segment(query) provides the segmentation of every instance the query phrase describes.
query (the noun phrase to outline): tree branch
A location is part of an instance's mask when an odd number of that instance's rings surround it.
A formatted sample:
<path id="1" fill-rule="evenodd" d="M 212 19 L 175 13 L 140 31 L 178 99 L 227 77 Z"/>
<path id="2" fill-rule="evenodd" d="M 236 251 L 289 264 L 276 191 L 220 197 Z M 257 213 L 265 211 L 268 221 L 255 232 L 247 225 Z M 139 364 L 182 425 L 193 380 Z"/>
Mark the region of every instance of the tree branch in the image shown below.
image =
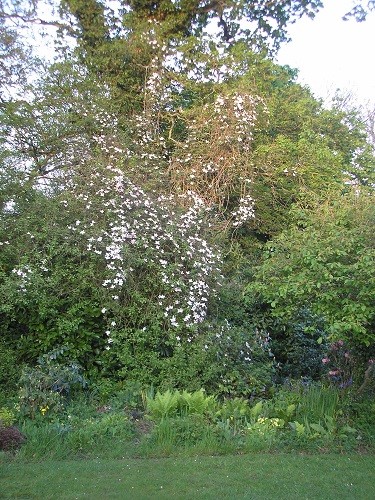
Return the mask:
<path id="1" fill-rule="evenodd" d="M 0 18 L 7 19 L 16 19 L 21 21 L 27 24 L 27 23 L 36 24 L 42 26 L 48 26 L 55 27 L 60 29 L 64 29 L 72 34 L 75 34 L 75 30 L 70 26 L 66 24 L 55 21 L 48 21 L 38 18 L 30 18 L 26 16 L 23 16 L 19 14 L 7 14 L 1 11 Z"/>

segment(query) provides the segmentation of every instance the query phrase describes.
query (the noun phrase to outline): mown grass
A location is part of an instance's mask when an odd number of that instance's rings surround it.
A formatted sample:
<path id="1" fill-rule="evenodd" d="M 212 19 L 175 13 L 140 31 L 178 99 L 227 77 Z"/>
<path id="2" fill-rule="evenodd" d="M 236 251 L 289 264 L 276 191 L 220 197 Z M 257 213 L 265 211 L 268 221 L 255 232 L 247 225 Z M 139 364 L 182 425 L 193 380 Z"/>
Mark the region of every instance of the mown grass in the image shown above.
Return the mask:
<path id="1" fill-rule="evenodd" d="M 96 460 L 68 461 L 48 461 L 37 463 L 6 462 L 0 466 L 0 499 L 93 499 L 186 499 L 234 499 L 238 498 L 259 499 L 329 499 L 368 500 L 375 497 L 375 456 L 346 455 L 253 454 L 230 456 L 179 457 L 152 459 Z"/>

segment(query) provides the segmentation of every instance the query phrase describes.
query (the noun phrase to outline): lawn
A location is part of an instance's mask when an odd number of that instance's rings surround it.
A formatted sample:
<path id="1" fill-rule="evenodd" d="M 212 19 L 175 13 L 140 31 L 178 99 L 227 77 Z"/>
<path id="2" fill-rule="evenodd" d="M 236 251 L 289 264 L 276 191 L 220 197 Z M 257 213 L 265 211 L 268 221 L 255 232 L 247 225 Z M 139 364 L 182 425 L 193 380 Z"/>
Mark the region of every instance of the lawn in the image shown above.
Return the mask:
<path id="1" fill-rule="evenodd" d="M 230 456 L 211 456 L 146 459 L 102 460 L 48 461 L 35 463 L 5 462 L 0 467 L 0 499 L 101 499 L 170 499 L 231 499 L 242 498 L 268 500 L 277 499 L 372 500 L 375 496 L 375 456 L 357 455 L 305 455 L 297 454 L 253 454 Z"/>

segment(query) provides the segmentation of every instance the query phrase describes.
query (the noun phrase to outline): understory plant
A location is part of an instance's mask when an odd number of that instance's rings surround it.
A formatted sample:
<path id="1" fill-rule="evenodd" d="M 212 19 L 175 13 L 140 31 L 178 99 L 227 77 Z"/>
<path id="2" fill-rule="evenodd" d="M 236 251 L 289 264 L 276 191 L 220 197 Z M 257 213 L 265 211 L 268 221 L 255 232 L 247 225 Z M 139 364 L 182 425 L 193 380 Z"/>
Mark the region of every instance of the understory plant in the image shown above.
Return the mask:
<path id="1" fill-rule="evenodd" d="M 147 411 L 151 418 L 155 420 L 161 420 L 166 418 L 178 416 L 182 417 L 195 415 L 202 416 L 206 415 L 215 406 L 215 398 L 212 396 L 207 396 L 204 390 L 201 389 L 192 393 L 185 391 L 180 392 L 176 390 L 172 391 L 168 390 L 163 393 L 157 392 L 154 397 L 146 397 L 146 405 Z"/>
<path id="2" fill-rule="evenodd" d="M 318 422 L 323 421 L 326 417 L 336 419 L 340 407 L 339 394 L 336 388 L 332 387 L 327 387 L 317 384 L 313 384 L 300 389 L 299 401 L 296 410 L 296 415 L 297 419 L 303 420 L 307 418 L 309 421 Z"/>
<path id="3" fill-rule="evenodd" d="M 62 411 L 65 403 L 71 397 L 74 390 L 87 388 L 87 382 L 82 373 L 81 367 L 76 362 L 66 363 L 60 363 L 57 358 L 63 353 L 65 349 L 61 348 L 42 356 L 38 360 L 38 364 L 34 367 L 28 367 L 23 370 L 20 380 L 19 401 L 20 411 L 23 416 L 33 419 L 38 416 L 47 417 L 57 414 Z"/>
<path id="4" fill-rule="evenodd" d="M 296 434 L 297 438 L 319 439 L 323 439 L 327 441 L 333 440 L 336 438 L 341 439 L 345 439 L 352 435 L 358 435 L 358 431 L 354 428 L 347 424 L 345 425 L 341 425 L 332 417 L 326 414 L 320 422 L 315 422 L 306 418 L 305 418 L 303 423 L 298 421 L 290 422 L 289 424 L 291 428 Z"/>

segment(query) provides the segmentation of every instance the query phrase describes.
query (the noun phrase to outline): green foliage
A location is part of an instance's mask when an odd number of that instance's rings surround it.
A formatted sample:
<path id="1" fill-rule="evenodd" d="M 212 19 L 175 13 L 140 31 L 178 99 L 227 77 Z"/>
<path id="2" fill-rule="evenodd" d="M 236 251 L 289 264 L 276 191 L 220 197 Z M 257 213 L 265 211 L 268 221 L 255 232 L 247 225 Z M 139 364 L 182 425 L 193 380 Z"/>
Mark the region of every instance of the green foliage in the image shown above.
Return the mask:
<path id="1" fill-rule="evenodd" d="M 219 406 L 215 414 L 215 417 L 222 421 L 227 423 L 235 428 L 239 426 L 243 426 L 248 420 L 250 416 L 250 410 L 249 405 L 249 401 L 241 398 L 225 399 Z"/>
<path id="2" fill-rule="evenodd" d="M 162 391 L 172 387 L 192 392 L 197 391 L 203 386 L 207 392 L 223 396 L 247 396 L 265 394 L 272 385 L 274 370 L 273 360 L 268 350 L 267 338 L 253 332 L 252 327 L 232 327 L 226 323 L 216 323 L 210 324 L 206 322 L 198 327 L 194 337 L 183 344 L 168 340 L 163 334 L 161 341 L 157 330 L 142 331 L 131 332 L 132 345 L 125 342 L 116 346 L 116 354 L 121 362 L 126 368 L 120 370 L 118 374 L 122 380 L 139 382 L 144 386 L 152 385 Z"/>
<path id="3" fill-rule="evenodd" d="M 343 400 L 343 414 L 347 416 L 350 424 L 356 428 L 364 445 L 375 443 L 375 404 L 372 395 L 365 397 L 356 397 L 351 395 Z"/>
<path id="4" fill-rule="evenodd" d="M 147 397 L 147 408 L 153 418 L 162 419 L 167 417 L 172 416 L 177 413 L 180 397 L 180 393 L 177 391 L 172 391 L 168 390 L 163 393 L 157 392 L 153 399 Z"/>
<path id="5" fill-rule="evenodd" d="M 108 379 L 100 378 L 91 389 L 91 393 L 92 397 L 98 404 L 111 407 L 112 409 L 130 411 L 143 409 L 146 395 L 150 395 L 153 391 L 152 387 L 145 391 L 139 381 L 116 381 L 112 379 Z"/>
<path id="6" fill-rule="evenodd" d="M 133 425 L 125 415 L 120 413 L 109 413 L 87 417 L 76 418 L 72 414 L 71 418 L 58 420 L 52 423 L 45 420 L 41 421 L 25 421 L 22 426 L 22 430 L 28 439 L 20 453 L 22 457 L 34 459 L 58 458 L 62 459 L 103 455 L 109 456 L 122 457 L 126 451 L 123 446 L 130 446 L 134 433 Z"/>
<path id="7" fill-rule="evenodd" d="M 10 393 L 23 365 L 21 404 L 23 412 L 33 417 L 59 413 L 71 387 L 85 383 L 82 374 L 97 383 L 97 403 L 107 404 L 118 389 L 116 407 L 139 408 L 142 389 L 151 386 L 159 390 L 152 410 L 161 417 L 206 412 L 211 403 L 200 387 L 217 396 L 247 399 L 270 396 L 276 377 L 320 377 L 320 359 L 326 336 L 347 340 L 356 347 L 373 344 L 373 222 L 372 195 L 338 197 L 338 201 L 324 203 L 332 191 L 350 190 L 344 185 L 348 177 L 370 187 L 374 159 L 357 114 L 325 109 L 307 89 L 295 83 L 296 71 L 276 64 L 264 57 L 285 40 L 287 25 L 302 15 L 314 16 L 321 6 L 320 1 L 257 2 L 257 6 L 227 1 L 202 6 L 192 2 L 121 2 L 119 13 L 112 11 L 112 2 L 68 0 L 57 2 L 54 14 L 59 28 L 60 60 L 48 66 L 2 101 L 0 121 L 0 323 L 0 385 Z M 40 2 L 6 2 L 0 16 L 0 39 L 9 49 L 4 61 L 17 64 L 0 68 L 12 78 L 18 70 L 24 76 L 25 60 L 16 28 L 9 29 L 8 23 L 35 21 Z M 222 42 L 213 43 L 203 34 L 216 18 Z M 224 410 L 223 418 L 241 419 L 241 403 L 238 408 Z M 261 262 L 260 249 L 269 238 L 266 257 L 255 275 L 255 264 Z M 60 346 L 64 348 L 56 364 L 46 354 Z M 70 33 L 76 43 L 64 45 L 63 32 Z M 242 20 L 250 21 L 252 30 L 242 29 Z M 250 282 L 244 302 L 242 289 Z M 223 267 L 218 246 L 227 261 Z M 224 280 L 223 292 L 216 292 Z"/>
<path id="8" fill-rule="evenodd" d="M 66 213 L 61 210 L 61 198 L 53 199 L 31 190 L 25 193 L 25 197 L 17 201 L 13 212 L 2 214 L 0 231 L 4 239 L 11 241 L 11 245 L 6 245 L 1 255 L 0 294 L 1 298 L 0 317 L 4 336 L 11 343 L 16 343 L 20 361 L 32 363 L 41 355 L 54 349 L 59 345 L 69 346 L 69 356 L 76 359 L 88 370 L 94 372 L 98 368 L 94 358 L 105 344 L 104 333 L 105 325 L 101 322 L 99 276 L 98 262 L 85 252 L 82 235 L 76 235 L 67 229 L 66 224 L 73 221 L 66 218 Z"/>
<path id="9" fill-rule="evenodd" d="M 293 138 L 278 134 L 272 143 L 263 143 L 256 148 L 251 159 L 256 168 L 257 175 L 254 179 L 253 194 L 256 204 L 257 215 L 252 224 L 255 230 L 269 236 L 275 235 L 290 225 L 291 217 L 289 210 L 293 203 L 299 202 L 314 194 L 322 198 L 336 186 L 342 186 L 342 174 L 344 167 L 341 157 L 327 146 L 327 141 L 314 132 L 307 132 L 302 129 L 299 138 Z"/>
<path id="10" fill-rule="evenodd" d="M 324 369 L 322 360 L 328 348 L 326 340 L 327 334 L 325 330 L 325 325 L 323 320 L 310 312 L 307 308 L 298 312 L 292 319 L 286 322 L 277 318 L 273 318 L 268 310 L 256 315 L 262 319 L 267 319 L 267 325 L 272 337 L 271 345 L 277 366 L 277 374 L 281 380 L 290 378 L 295 379 L 301 378 L 313 380 L 319 380 L 323 373 Z"/>
<path id="11" fill-rule="evenodd" d="M 320 422 L 327 418 L 336 418 L 339 407 L 339 396 L 336 389 L 317 385 L 309 385 L 300 395 L 296 411 L 296 416 L 299 421 L 303 421 L 307 419 L 312 422 Z"/>
<path id="12" fill-rule="evenodd" d="M 283 233 L 268 244 L 266 257 L 258 272 L 255 282 L 248 286 L 247 295 L 250 299 L 255 296 L 271 306 L 273 316 L 284 321 L 291 319 L 301 307 L 308 307 L 314 313 L 324 318 L 327 330 L 331 338 L 346 339 L 350 345 L 370 345 L 374 340 L 373 334 L 374 310 L 372 306 L 375 296 L 375 286 L 372 270 L 374 263 L 374 206 L 371 194 L 362 191 L 361 195 L 352 193 L 345 196 L 335 196 L 333 200 L 316 207 L 313 212 L 302 211 L 296 225 Z"/>
<path id="13" fill-rule="evenodd" d="M 248 398 L 267 394 L 273 382 L 274 369 L 273 356 L 269 346 L 269 339 L 266 333 L 257 330 L 249 324 L 238 327 L 225 323 L 224 324 L 208 325 L 207 334 L 204 339 L 205 361 L 206 366 L 203 375 L 203 387 L 224 397 L 243 397 Z"/>
<path id="14" fill-rule="evenodd" d="M 214 406 L 215 400 L 213 396 L 206 396 L 204 389 L 199 389 L 201 390 L 190 393 L 185 390 L 181 394 L 179 406 L 180 406 L 179 410 L 181 414 L 192 415 L 204 415 Z"/>
<path id="15" fill-rule="evenodd" d="M 248 431 L 246 430 L 253 426 L 257 427 L 261 419 L 267 418 L 262 416 L 267 411 L 262 401 L 258 401 L 254 406 L 250 406 L 249 401 L 241 398 L 226 399 L 220 404 L 218 406 L 214 415 L 218 427 L 228 432 L 230 440 L 237 435 L 241 436 Z"/>
<path id="16" fill-rule="evenodd" d="M 53 419 L 45 418 L 23 419 L 22 432 L 27 438 L 18 455 L 18 459 L 58 458 L 62 459 L 90 457 L 158 456 L 173 455 L 180 453 L 226 453 L 280 449 L 316 450 L 326 446 L 328 450 L 342 449 L 355 449 L 358 444 L 371 447 L 374 442 L 373 409 L 370 400 L 358 402 L 355 407 L 346 395 L 345 406 L 338 405 L 337 392 L 330 388 L 314 387 L 297 390 L 281 390 L 271 400 L 252 403 L 244 399 L 236 398 L 219 402 L 199 391 L 195 393 L 168 391 L 147 397 L 147 410 L 153 421 L 138 411 L 129 411 L 129 407 L 109 404 L 98 407 L 94 397 L 75 397 L 54 413 Z M 6 417 L 14 417 L 14 413 L 6 410 Z M 187 408 L 186 401 L 191 403 Z"/>
<path id="17" fill-rule="evenodd" d="M 332 440 L 336 437 L 340 439 L 345 439 L 352 435 L 357 435 L 357 430 L 347 425 L 342 426 L 338 425 L 332 417 L 326 415 L 321 423 L 311 423 L 311 421 L 306 418 L 303 424 L 297 421 L 289 423 L 290 427 L 296 434 L 298 438 L 319 439 L 323 439 L 326 445 L 329 440 Z"/>
<path id="18" fill-rule="evenodd" d="M 122 414 L 110 414 L 105 414 L 100 418 L 94 418 L 75 421 L 66 435 L 66 446 L 74 453 L 79 453 L 86 454 L 96 447 L 105 447 L 106 443 L 109 447 L 111 442 L 119 440 L 128 441 L 133 437 L 134 433 L 127 417 Z"/>
<path id="19" fill-rule="evenodd" d="M 122 3 L 124 13 L 120 20 L 110 11 L 110 16 L 107 10 L 109 6 L 106 2 L 102 3 L 92 0 L 88 2 L 81 0 L 67 0 L 62 3 L 63 10 L 73 15 L 78 26 L 77 37 L 82 56 L 87 58 L 88 67 L 101 75 L 107 70 L 107 82 L 126 90 L 126 84 L 134 83 L 135 78 L 142 70 L 135 72 L 133 68 L 142 65 L 146 67 L 150 62 L 152 51 L 137 34 L 143 31 L 151 18 L 155 29 L 166 46 L 178 46 L 189 41 L 194 36 L 199 37 L 213 18 L 218 21 L 218 36 L 225 44 L 238 38 L 258 50 L 272 50 L 279 47 L 280 43 L 287 39 L 287 26 L 303 15 L 314 17 L 321 6 L 319 1 L 299 2 L 292 2 L 288 5 L 280 4 L 270 6 L 266 1 L 259 2 L 256 9 L 241 2 L 232 3 L 226 1 L 218 8 L 214 5 L 202 6 L 194 3 L 165 4 L 161 2 L 152 5 L 142 1 L 130 1 Z M 248 21 L 254 28 L 244 30 L 240 28 L 240 20 Z M 126 28 L 125 32 L 117 28 L 122 21 Z M 129 80 L 120 79 L 121 72 L 126 74 Z M 117 36 L 108 36 L 112 29 Z M 119 51 L 121 45 L 125 46 L 125 50 Z"/>
<path id="20" fill-rule="evenodd" d="M 148 438 L 149 445 L 156 445 L 160 449 L 165 451 L 173 449 L 173 447 L 182 447 L 186 448 L 194 446 L 200 443 L 215 440 L 217 441 L 217 434 L 214 429 L 210 426 L 198 415 L 164 419 L 156 424 Z"/>
<path id="21" fill-rule="evenodd" d="M 81 389 L 86 387 L 87 383 L 85 379 L 82 375 L 80 366 L 73 362 L 66 364 L 59 363 L 56 359 L 63 349 L 49 353 L 39 358 L 37 367 L 25 368 L 22 373 L 20 380 L 19 402 L 21 413 L 33 419 L 38 416 L 47 417 L 61 412 L 65 401 L 75 389 L 80 388 Z"/>
<path id="22" fill-rule="evenodd" d="M 16 418 L 14 412 L 5 407 L 1 407 L 0 410 L 0 428 L 3 427 L 8 427 L 12 426 L 15 421 Z"/>
<path id="23" fill-rule="evenodd" d="M 146 396 L 146 403 L 147 411 L 154 420 L 161 420 L 178 415 L 183 416 L 199 415 L 203 416 L 212 408 L 215 400 L 213 396 L 206 396 L 204 390 L 202 389 L 191 393 L 185 390 L 183 392 L 166 390 L 164 393 L 157 392 L 154 397 Z"/>
<path id="24" fill-rule="evenodd" d="M 0 341 L 0 392 L 4 394 L 6 393 L 9 394 L 13 393 L 16 389 L 18 380 L 20 376 L 20 368 L 18 364 L 18 359 L 16 350 L 9 345 L 2 341 Z"/>

